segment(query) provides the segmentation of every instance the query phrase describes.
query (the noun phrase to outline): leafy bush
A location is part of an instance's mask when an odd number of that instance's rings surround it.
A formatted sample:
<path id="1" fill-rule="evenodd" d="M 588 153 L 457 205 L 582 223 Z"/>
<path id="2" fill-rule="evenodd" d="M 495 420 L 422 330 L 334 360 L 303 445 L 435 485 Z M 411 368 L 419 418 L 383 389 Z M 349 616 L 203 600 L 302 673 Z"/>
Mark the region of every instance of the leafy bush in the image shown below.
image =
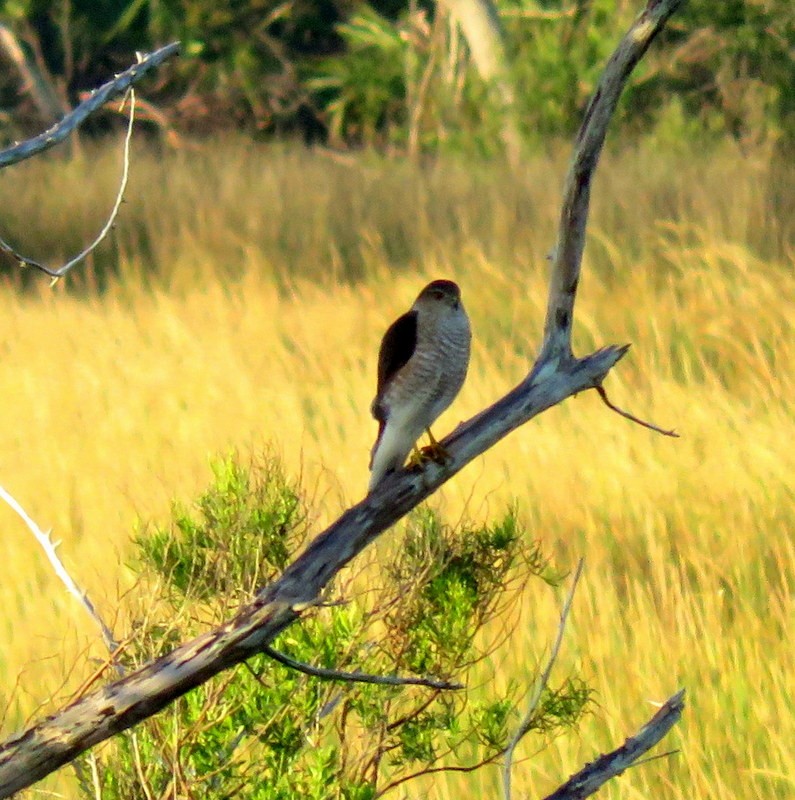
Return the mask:
<path id="1" fill-rule="evenodd" d="M 101 796 L 107 800 L 166 796 L 241 797 L 266 800 L 301 797 L 368 799 L 433 768 L 486 765 L 499 758 L 517 721 L 516 696 L 488 700 L 472 698 L 466 689 L 456 691 L 412 685 L 376 685 L 310 677 L 263 654 L 197 688 L 161 714 L 113 741 L 95 765 Z M 371 575 L 352 574 L 330 589 L 324 603 L 279 636 L 273 647 L 293 660 L 331 669 L 382 675 L 414 675 L 446 681 L 465 679 L 468 669 L 490 653 L 478 645 L 478 633 L 503 610 L 511 592 L 536 577 L 553 584 L 556 580 L 536 543 L 529 543 L 513 509 L 493 524 L 447 526 L 434 511 L 424 508 L 407 519 L 398 551 Z M 164 652 L 196 631 L 198 616 L 206 625 L 228 617 L 235 593 L 250 596 L 283 568 L 307 535 L 307 505 L 298 487 L 287 479 L 278 461 L 270 457 L 247 464 L 233 456 L 213 464 L 214 481 L 190 508 L 176 503 L 168 525 L 143 525 L 136 537 L 142 574 L 157 587 L 159 600 L 142 597 L 142 611 L 124 656 L 128 670 Z M 573 676 L 560 687 L 545 691 L 531 727 L 543 735 L 575 724 L 589 704 L 589 689 Z M 96 786 L 85 785 L 85 796 L 95 796 Z"/>

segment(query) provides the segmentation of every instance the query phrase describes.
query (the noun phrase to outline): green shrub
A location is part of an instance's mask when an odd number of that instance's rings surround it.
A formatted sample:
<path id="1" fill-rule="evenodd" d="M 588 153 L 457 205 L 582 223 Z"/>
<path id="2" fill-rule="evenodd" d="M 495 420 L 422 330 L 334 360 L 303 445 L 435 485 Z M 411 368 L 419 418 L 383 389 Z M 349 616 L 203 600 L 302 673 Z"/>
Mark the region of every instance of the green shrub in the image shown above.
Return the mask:
<path id="1" fill-rule="evenodd" d="M 236 797 L 266 800 L 301 798 L 366 800 L 432 768 L 486 765 L 498 759 L 517 724 L 516 686 L 509 697 L 475 700 L 466 689 L 448 690 L 412 685 L 380 685 L 316 678 L 277 662 L 266 652 L 191 691 L 167 710 L 113 741 L 95 764 L 104 800 L 168 796 Z M 380 567 L 374 578 L 346 574 L 343 588 L 330 586 L 325 602 L 279 636 L 272 646 L 291 659 L 327 669 L 431 678 L 449 682 L 465 680 L 469 669 L 489 654 L 478 643 L 478 633 L 504 611 L 511 593 L 535 577 L 552 584 L 556 581 L 537 544 L 528 541 L 513 509 L 493 524 L 446 526 L 435 512 L 425 507 L 407 518 L 397 552 Z M 124 657 L 128 670 L 163 653 L 204 625 L 223 622 L 233 606 L 275 577 L 302 544 L 307 532 L 307 503 L 298 486 L 286 477 L 278 460 L 268 457 L 246 464 L 234 455 L 213 464 L 213 483 L 191 506 L 175 504 L 169 524 L 141 526 L 136 537 L 142 579 L 159 589 L 158 599 L 142 598 L 142 613 Z M 589 703 L 589 689 L 574 676 L 557 689 L 545 689 L 531 728 L 544 734 L 575 724 Z M 85 786 L 86 795 L 94 797 L 95 787 Z"/>

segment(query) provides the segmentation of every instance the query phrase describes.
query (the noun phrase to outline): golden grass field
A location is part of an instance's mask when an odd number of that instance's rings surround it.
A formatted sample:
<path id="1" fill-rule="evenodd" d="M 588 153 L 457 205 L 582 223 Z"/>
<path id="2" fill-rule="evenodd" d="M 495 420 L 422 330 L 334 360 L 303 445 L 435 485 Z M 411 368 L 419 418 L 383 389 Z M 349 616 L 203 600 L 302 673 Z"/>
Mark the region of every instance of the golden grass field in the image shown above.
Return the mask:
<path id="1" fill-rule="evenodd" d="M 396 165 L 363 156 L 350 164 L 287 148 L 266 149 L 229 141 L 198 151 L 158 154 L 141 147 L 134 155 L 132 184 L 113 240 L 74 278 L 51 290 L 43 276 L 0 283 L 0 482 L 44 528 L 53 527 L 62 558 L 103 614 L 123 634 L 136 581 L 130 543 L 136 519 L 166 518 L 172 498 L 190 500 L 210 481 L 209 459 L 234 449 L 246 454 L 273 447 L 314 498 L 315 530 L 363 495 L 375 424 L 369 415 L 378 344 L 386 326 L 432 277 L 458 280 L 475 329 L 471 372 L 459 398 L 435 427 L 440 435 L 496 399 L 525 375 L 539 343 L 545 305 L 546 254 L 553 243 L 566 153 L 535 157 L 522 177 L 486 164 Z M 665 439 L 609 413 L 594 392 L 572 398 L 516 432 L 457 476 L 432 500 L 449 517 L 485 518 L 515 500 L 526 526 L 564 571 L 583 555 L 587 563 L 555 673 L 558 680 L 576 668 L 594 687 L 598 704 L 578 730 L 548 743 L 526 742 L 516 772 L 516 796 L 541 797 L 593 756 L 618 744 L 654 712 L 651 704 L 686 686 L 689 706 L 665 744 L 680 754 L 633 769 L 602 792 L 601 798 L 705 799 L 795 798 L 795 406 L 795 290 L 791 177 L 775 171 L 763 154 L 743 158 L 729 147 L 716 153 L 661 153 L 651 144 L 604 157 L 594 188 L 594 209 L 575 323 L 576 352 L 629 341 L 634 347 L 605 384 L 614 402 L 683 436 Z M 103 652 L 94 626 L 62 588 L 22 523 L 2 506 L 3 562 L 0 584 L 0 683 L 6 735 L 54 708 L 81 684 Z M 90 149 L 70 162 L 42 158 L 3 172 L 1 232 L 32 257 L 61 259 L 100 227 L 116 188 L 119 152 Z M 513 678 L 528 684 L 554 637 L 562 593 L 536 589 L 514 634 L 478 676 L 479 691 L 499 695 Z M 499 797 L 496 769 L 472 775 L 439 776 L 400 797 Z M 74 797 L 69 769 L 35 787 Z M 119 271 L 98 291 L 99 273 L 112 262 Z"/>

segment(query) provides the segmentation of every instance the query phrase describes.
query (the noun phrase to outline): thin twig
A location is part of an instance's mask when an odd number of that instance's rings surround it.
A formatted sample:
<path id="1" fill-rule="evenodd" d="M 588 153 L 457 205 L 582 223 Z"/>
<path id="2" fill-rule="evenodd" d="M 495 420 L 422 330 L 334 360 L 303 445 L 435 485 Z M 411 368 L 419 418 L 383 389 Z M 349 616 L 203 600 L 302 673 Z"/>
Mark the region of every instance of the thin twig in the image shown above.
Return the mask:
<path id="1" fill-rule="evenodd" d="M 264 646 L 262 651 L 271 658 L 286 666 L 311 676 L 323 679 L 350 682 L 397 686 L 406 685 L 414 685 L 443 690 L 462 690 L 465 685 L 429 678 L 390 676 L 380 676 L 357 671 L 352 672 L 329 669 L 312 666 L 295 660 L 268 646 Z"/>
<path id="2" fill-rule="evenodd" d="M 124 670 L 120 665 L 118 660 L 123 651 L 131 644 L 132 639 L 127 639 L 116 648 L 110 652 L 106 659 L 99 665 L 92 675 L 88 677 L 70 697 L 69 703 L 83 696 L 94 683 L 102 676 L 109 666 L 113 666 L 119 674 L 124 674 Z"/>
<path id="3" fill-rule="evenodd" d="M 86 258 L 106 237 L 114 225 L 127 186 L 129 174 L 129 157 L 135 110 L 135 96 L 134 89 L 130 88 L 129 92 L 130 102 L 130 109 L 127 130 L 124 142 L 122 175 L 115 201 L 110 214 L 104 226 L 93 242 L 62 266 L 57 268 L 51 268 L 21 254 L 14 250 L 15 249 L 0 237 L 0 249 L 14 258 L 24 267 L 32 267 L 40 270 L 52 277 L 51 287 L 73 267 Z"/>
<path id="4" fill-rule="evenodd" d="M 628 768 L 636 768 L 647 764 L 654 761 L 664 759 L 678 754 L 682 751 L 677 748 L 666 751 L 665 752 L 634 761 Z"/>
<path id="5" fill-rule="evenodd" d="M 89 755 L 94 793 L 95 800 L 102 800 L 102 795 L 97 763 L 96 753 L 93 750 Z"/>
<path id="6" fill-rule="evenodd" d="M 92 114 L 109 101 L 126 93 L 127 89 L 148 73 L 179 51 L 180 43 L 174 42 L 140 58 L 138 62 L 100 87 L 55 125 L 40 135 L 0 152 L 0 169 L 20 162 L 54 146 L 64 140 Z"/>
<path id="7" fill-rule="evenodd" d="M 101 630 L 103 639 L 109 651 L 114 652 L 120 647 L 115 640 L 111 631 L 101 618 L 85 592 L 79 588 L 62 563 L 56 552 L 59 542 L 53 542 L 50 538 L 51 531 L 43 532 L 10 493 L 0 486 L 0 499 L 4 500 L 21 519 L 25 523 L 44 551 L 56 574 L 70 593 L 78 600 Z"/>
<path id="8" fill-rule="evenodd" d="M 679 438 L 679 434 L 673 429 L 669 430 L 663 429 L 651 423 L 647 422 L 616 406 L 610 401 L 604 388 L 602 385 L 596 385 L 595 388 L 603 402 L 607 407 L 619 415 L 641 426 L 668 437 Z"/>
<path id="9" fill-rule="evenodd" d="M 511 800 L 511 776 L 514 752 L 520 741 L 530 730 L 539 703 L 544 690 L 548 683 L 550 675 L 559 653 L 567 620 L 577 586 L 583 570 L 584 559 L 580 558 L 576 568 L 570 589 L 561 610 L 556 639 L 545 668 L 536 682 L 535 690 L 528 705 L 525 715 L 506 749 L 503 770 L 504 800 Z"/>
<path id="10" fill-rule="evenodd" d="M 679 720 L 683 711 L 685 690 L 682 689 L 668 699 L 649 722 L 633 737 L 628 738 L 621 747 L 601 756 L 574 775 L 564 784 L 544 800 L 582 800 L 599 790 L 608 780 L 621 774 L 630 767 L 638 764 L 637 759 L 659 742 Z"/>

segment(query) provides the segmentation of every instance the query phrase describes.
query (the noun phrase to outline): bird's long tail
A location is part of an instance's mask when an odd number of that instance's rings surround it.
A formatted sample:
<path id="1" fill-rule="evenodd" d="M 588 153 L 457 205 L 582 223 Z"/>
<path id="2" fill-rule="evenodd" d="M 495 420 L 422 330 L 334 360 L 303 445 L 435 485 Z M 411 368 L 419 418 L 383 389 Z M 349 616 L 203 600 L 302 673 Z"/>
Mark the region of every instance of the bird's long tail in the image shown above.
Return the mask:
<path id="1" fill-rule="evenodd" d="M 370 463 L 371 475 L 369 485 L 370 493 L 379 484 L 384 477 L 402 467 L 411 448 L 412 442 L 407 445 L 395 436 L 395 429 L 387 424 L 382 423 L 379 430 L 379 434 L 371 453 L 371 459 Z"/>

